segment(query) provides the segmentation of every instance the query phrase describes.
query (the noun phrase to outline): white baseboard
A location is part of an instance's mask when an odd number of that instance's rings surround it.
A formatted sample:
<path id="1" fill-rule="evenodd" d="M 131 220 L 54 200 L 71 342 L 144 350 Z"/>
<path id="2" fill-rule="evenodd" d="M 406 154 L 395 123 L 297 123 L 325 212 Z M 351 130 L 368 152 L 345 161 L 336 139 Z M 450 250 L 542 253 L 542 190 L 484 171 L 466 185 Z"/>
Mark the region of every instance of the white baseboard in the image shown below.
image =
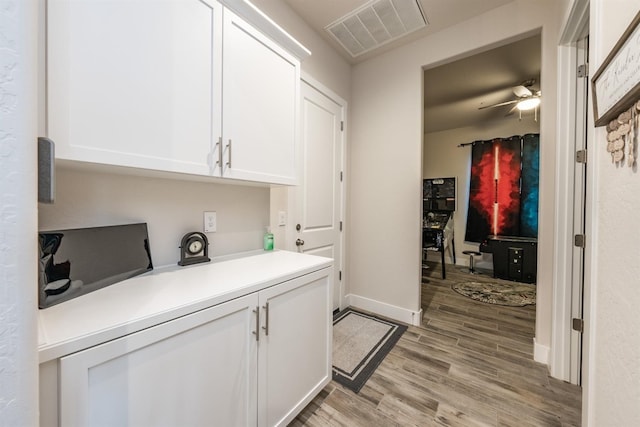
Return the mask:
<path id="1" fill-rule="evenodd" d="M 534 337 L 533 342 L 534 340 L 534 361 L 547 365 L 549 364 L 550 347 L 539 344 Z"/>
<path id="2" fill-rule="evenodd" d="M 371 312 L 379 315 L 385 317 L 415 326 L 419 326 L 421 324 L 422 316 L 422 308 L 417 312 L 364 297 L 352 294 L 345 295 L 345 301 L 348 307 L 349 306 Z"/>

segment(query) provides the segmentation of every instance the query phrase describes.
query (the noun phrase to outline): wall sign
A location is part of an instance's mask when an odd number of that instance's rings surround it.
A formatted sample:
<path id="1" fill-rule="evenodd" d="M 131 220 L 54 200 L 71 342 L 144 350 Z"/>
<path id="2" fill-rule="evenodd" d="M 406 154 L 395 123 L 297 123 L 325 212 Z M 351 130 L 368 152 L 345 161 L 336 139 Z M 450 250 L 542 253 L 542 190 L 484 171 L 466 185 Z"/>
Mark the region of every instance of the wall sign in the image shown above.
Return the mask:
<path id="1" fill-rule="evenodd" d="M 595 125 L 599 127 L 607 124 L 634 103 L 640 96 L 640 11 L 635 17 L 620 39 L 592 78 L 592 84 L 594 115 Z"/>

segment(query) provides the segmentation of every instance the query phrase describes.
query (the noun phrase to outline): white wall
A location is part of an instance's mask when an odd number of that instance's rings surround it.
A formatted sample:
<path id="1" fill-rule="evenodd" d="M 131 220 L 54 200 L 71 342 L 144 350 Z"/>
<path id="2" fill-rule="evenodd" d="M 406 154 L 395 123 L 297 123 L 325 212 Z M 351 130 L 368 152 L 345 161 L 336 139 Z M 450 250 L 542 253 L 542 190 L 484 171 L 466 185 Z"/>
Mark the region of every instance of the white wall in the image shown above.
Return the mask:
<path id="1" fill-rule="evenodd" d="M 623 426 L 640 425 L 640 319 L 639 315 L 640 299 L 640 231 L 637 218 L 640 207 L 640 184 L 637 167 L 617 166 L 611 163 L 611 157 L 605 150 L 605 128 L 596 128 L 588 157 L 594 161 L 588 163 L 589 175 L 595 177 L 594 212 L 591 246 L 593 250 L 591 274 L 591 298 L 586 326 L 588 336 L 587 375 L 588 380 L 583 401 L 588 402 L 583 421 L 585 426 Z M 614 45 L 640 9 L 640 0 L 591 0 L 590 19 L 590 54 L 591 70 L 597 70 Z"/>
<path id="2" fill-rule="evenodd" d="M 352 236 L 349 251 L 351 272 L 349 276 L 350 292 L 411 311 L 419 311 L 420 299 L 420 211 L 422 168 L 422 67 L 436 65 L 536 33 L 542 28 L 542 92 L 545 96 L 545 107 L 541 112 L 541 168 L 540 191 L 538 295 L 536 333 L 536 344 L 548 349 L 551 337 L 551 318 L 554 212 L 556 64 L 560 3 L 552 0 L 536 1 L 517 0 L 455 26 L 354 66 L 352 78 L 352 88 L 350 221 Z M 546 361 L 546 353 L 543 349 L 539 360 Z"/>
<path id="3" fill-rule="evenodd" d="M 51 205 L 41 204 L 39 208 L 39 228 L 45 230 L 85 227 L 141 222 L 147 222 L 152 258 L 155 267 L 177 263 L 179 259 L 179 247 L 182 236 L 189 231 L 203 231 L 203 211 L 217 211 L 217 233 L 206 233 L 210 243 L 209 256 L 217 256 L 262 248 L 262 239 L 265 227 L 269 225 L 269 188 L 241 186 L 111 174 L 58 168 L 56 180 L 56 202 Z"/>
<path id="4" fill-rule="evenodd" d="M 470 173 L 471 151 L 471 146 L 458 147 L 459 144 L 469 143 L 478 140 L 485 140 L 539 132 L 539 122 L 534 121 L 534 111 L 523 113 L 522 120 L 517 119 L 518 115 L 498 121 L 488 122 L 478 126 L 471 126 L 424 134 L 423 163 L 423 178 L 457 177 L 457 208 L 454 214 L 454 230 L 457 265 L 469 265 L 469 257 L 461 253 L 465 250 L 478 250 L 478 244 L 464 242 L 466 227 Z M 483 254 L 482 257 L 475 257 L 476 267 L 492 269 L 492 254 Z M 445 258 L 448 262 L 452 262 L 451 256 L 446 252 Z"/>
<path id="5" fill-rule="evenodd" d="M 37 163 L 37 9 L 34 1 L 16 0 L 3 0 L 0 4 L 0 357 L 0 424 L 8 426 L 33 426 L 38 424 L 38 389 L 37 328 L 36 323 L 37 295 L 36 291 L 37 275 L 36 265 L 37 243 L 35 232 L 37 224 L 36 210 L 37 200 L 35 171 Z"/>

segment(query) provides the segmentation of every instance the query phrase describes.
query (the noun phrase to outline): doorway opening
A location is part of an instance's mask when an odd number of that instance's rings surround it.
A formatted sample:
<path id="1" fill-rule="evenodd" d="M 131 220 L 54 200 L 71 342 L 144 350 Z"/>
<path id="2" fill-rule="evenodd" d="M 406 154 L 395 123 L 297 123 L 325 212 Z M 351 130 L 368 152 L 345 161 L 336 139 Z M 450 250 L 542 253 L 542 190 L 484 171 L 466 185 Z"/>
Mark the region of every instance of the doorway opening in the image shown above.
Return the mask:
<path id="1" fill-rule="evenodd" d="M 528 110 L 518 110 L 519 101 L 529 98 L 544 102 L 540 92 L 541 56 L 541 34 L 536 34 L 473 55 L 424 70 L 424 108 L 423 179 L 429 180 L 453 177 L 456 182 L 456 206 L 451 215 L 453 229 L 450 248 L 445 248 L 444 262 L 468 268 L 472 258 L 475 270 L 492 275 L 493 259 L 491 254 L 480 252 L 479 244 L 465 241 L 467 218 L 469 207 L 469 185 L 471 177 L 471 145 L 473 141 L 492 140 L 496 138 L 509 138 L 515 135 L 540 134 L 539 107 Z M 433 255 L 427 253 L 427 267 L 434 259 Z"/>

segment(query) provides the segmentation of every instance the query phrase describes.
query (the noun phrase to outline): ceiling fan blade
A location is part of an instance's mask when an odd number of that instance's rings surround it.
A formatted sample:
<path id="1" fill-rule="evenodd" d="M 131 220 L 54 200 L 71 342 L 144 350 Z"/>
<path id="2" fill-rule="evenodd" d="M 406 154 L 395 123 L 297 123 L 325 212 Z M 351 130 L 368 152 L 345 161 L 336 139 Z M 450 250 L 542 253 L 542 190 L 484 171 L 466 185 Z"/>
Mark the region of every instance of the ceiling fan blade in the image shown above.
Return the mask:
<path id="1" fill-rule="evenodd" d="M 486 106 L 482 106 L 477 109 L 481 110 L 484 109 L 498 107 L 513 104 L 519 102 L 519 100 L 510 100 L 512 101 L 508 101 L 496 104 Z"/>
<path id="2" fill-rule="evenodd" d="M 513 115 L 517 109 L 517 105 L 515 105 L 509 110 L 510 111 L 506 113 L 505 116 L 506 117 Z"/>

